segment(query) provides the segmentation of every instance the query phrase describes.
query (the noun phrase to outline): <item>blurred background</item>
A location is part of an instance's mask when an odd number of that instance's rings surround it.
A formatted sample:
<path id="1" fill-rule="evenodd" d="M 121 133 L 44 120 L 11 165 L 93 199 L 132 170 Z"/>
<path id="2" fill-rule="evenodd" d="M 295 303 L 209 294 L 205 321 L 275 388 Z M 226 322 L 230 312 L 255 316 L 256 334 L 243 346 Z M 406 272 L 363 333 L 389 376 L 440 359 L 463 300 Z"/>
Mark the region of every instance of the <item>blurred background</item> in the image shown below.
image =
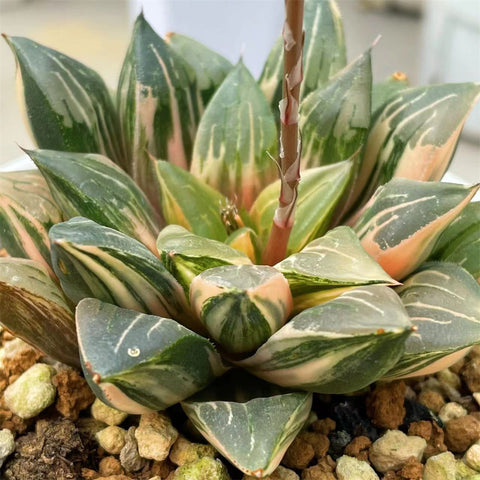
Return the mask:
<path id="1" fill-rule="evenodd" d="M 201 41 L 236 62 L 241 54 L 254 75 L 258 76 L 271 45 L 280 32 L 283 20 L 283 0 L 5 0 L 0 0 L 0 30 L 10 35 L 26 36 L 72 56 L 98 71 L 110 87 L 114 89 L 128 43 L 133 20 L 142 6 L 147 18 L 162 36 L 171 29 L 187 34 Z M 405 72 L 413 85 L 441 82 L 480 81 L 480 0 L 336 0 L 343 15 L 349 61 L 353 59 L 371 45 L 378 35 L 382 36 L 373 53 L 374 81 L 379 81 L 398 70 Z M 17 105 L 15 83 L 15 64 L 6 42 L 1 42 L 0 50 L 0 168 L 21 155 L 17 144 L 27 147 L 33 146 L 24 127 Z M 469 182 L 480 182 L 480 106 L 476 106 L 465 128 L 450 171 Z"/>

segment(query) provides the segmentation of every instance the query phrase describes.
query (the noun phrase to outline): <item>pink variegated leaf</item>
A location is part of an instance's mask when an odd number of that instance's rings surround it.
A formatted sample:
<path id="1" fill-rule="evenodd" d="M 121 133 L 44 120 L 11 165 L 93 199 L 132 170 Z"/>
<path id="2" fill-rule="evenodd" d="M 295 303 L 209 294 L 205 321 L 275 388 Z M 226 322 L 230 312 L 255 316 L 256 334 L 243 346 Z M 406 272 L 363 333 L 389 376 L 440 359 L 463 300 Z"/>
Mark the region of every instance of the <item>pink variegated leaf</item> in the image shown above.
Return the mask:
<path id="1" fill-rule="evenodd" d="M 440 235 L 468 204 L 480 186 L 466 186 L 457 184 L 436 182 L 422 182 L 400 178 L 396 178 L 377 190 L 376 194 L 367 205 L 354 226 L 355 231 L 360 239 L 363 247 L 382 267 L 390 275 L 396 280 L 400 280 L 413 271 L 430 255 Z"/>

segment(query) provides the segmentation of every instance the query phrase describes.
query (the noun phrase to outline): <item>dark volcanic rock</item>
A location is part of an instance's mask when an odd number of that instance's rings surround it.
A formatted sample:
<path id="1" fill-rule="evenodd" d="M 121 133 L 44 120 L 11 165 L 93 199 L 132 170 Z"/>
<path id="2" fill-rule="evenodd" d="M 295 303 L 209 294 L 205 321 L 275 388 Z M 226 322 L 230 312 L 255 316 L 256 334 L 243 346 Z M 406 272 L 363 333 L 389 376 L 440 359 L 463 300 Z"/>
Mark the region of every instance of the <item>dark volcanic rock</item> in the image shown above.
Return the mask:
<path id="1" fill-rule="evenodd" d="M 335 461 L 339 457 L 343 455 L 343 451 L 346 446 L 351 442 L 352 436 L 348 432 L 340 430 L 336 430 L 338 431 L 333 432 L 329 435 L 330 447 L 328 453 Z"/>
<path id="2" fill-rule="evenodd" d="M 349 433 L 351 437 L 365 436 L 374 442 L 378 437 L 378 432 L 366 414 L 365 407 L 363 404 L 358 404 L 358 402 L 353 400 L 347 400 L 336 405 L 333 410 L 333 418 L 336 422 L 336 426 L 337 430 Z"/>

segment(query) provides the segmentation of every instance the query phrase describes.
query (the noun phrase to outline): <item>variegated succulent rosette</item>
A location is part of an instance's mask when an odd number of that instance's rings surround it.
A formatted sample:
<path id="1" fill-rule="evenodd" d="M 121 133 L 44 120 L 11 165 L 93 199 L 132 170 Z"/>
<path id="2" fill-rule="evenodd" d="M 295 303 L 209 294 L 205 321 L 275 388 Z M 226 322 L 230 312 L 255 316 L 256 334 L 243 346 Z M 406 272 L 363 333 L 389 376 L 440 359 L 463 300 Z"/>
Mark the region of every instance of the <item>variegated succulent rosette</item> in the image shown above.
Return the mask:
<path id="1" fill-rule="evenodd" d="M 451 161 L 464 121 L 480 94 L 480 85 L 471 83 L 410 87 L 405 77 L 398 73 L 382 83 L 372 83 L 371 49 L 347 65 L 342 21 L 333 0 L 306 0 L 303 78 L 299 118 L 303 139 L 301 183 L 286 258 L 274 266 L 260 265 L 281 188 L 274 159 L 278 156 L 278 109 L 282 80 L 282 39 L 274 45 L 258 83 L 240 60 L 236 66 L 198 42 L 180 34 L 157 35 L 142 16 L 138 17 L 114 97 L 96 72 L 69 57 L 25 38 L 5 37 L 14 54 L 28 124 L 39 149 L 26 151 L 39 169 L 0 175 L 0 323 L 51 357 L 73 366 L 81 365 L 94 393 L 109 405 L 133 414 L 165 409 L 179 402 L 202 435 L 241 471 L 260 478 L 271 473 L 306 420 L 311 408 L 312 392 L 336 394 L 354 392 L 380 379 L 395 379 L 432 372 L 448 366 L 480 340 L 480 204 L 470 202 L 479 187 L 439 182 Z"/>

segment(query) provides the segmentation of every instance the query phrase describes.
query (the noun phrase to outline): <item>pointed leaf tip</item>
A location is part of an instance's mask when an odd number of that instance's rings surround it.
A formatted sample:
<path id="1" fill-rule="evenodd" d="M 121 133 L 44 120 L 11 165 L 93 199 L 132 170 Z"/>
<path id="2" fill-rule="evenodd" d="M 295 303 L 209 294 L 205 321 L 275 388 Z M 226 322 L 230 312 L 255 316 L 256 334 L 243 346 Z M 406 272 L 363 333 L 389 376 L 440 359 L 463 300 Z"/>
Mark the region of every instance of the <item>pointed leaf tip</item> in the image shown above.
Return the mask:
<path id="1" fill-rule="evenodd" d="M 397 294 L 387 286 L 371 285 L 347 291 L 333 300 L 305 310 L 296 316 L 277 332 L 249 358 L 235 363 L 266 381 L 289 388 L 295 388 L 319 393 L 338 394 L 351 392 L 362 389 L 382 376 L 396 364 L 403 352 L 406 338 L 411 334 L 409 317 Z"/>
<path id="2" fill-rule="evenodd" d="M 100 224 L 117 230 L 138 240 L 146 245 L 152 252 L 156 253 L 155 243 L 159 228 L 157 218 L 150 204 L 143 193 L 128 174 L 106 157 L 100 155 L 63 152 L 44 150 L 32 150 L 29 154 L 44 176 L 55 200 L 66 219 L 81 215 Z"/>
<path id="3" fill-rule="evenodd" d="M 221 359 L 210 342 L 170 319 L 144 314 L 114 306 L 95 299 L 84 299 L 78 304 L 76 314 L 78 336 L 81 354 L 82 366 L 88 383 L 97 396 L 113 407 L 129 413 L 139 414 L 154 410 L 162 410 L 181 401 L 202 389 L 226 371 Z"/>
<path id="4" fill-rule="evenodd" d="M 275 156 L 277 151 L 277 134 L 273 116 L 263 95 L 251 74 L 241 60 L 228 75 L 211 100 L 201 120 L 194 147 L 191 170 L 194 175 L 203 180 L 228 198 L 232 199 L 236 198 L 239 207 L 249 208 L 261 190 L 277 178 L 277 169 L 266 153 L 268 151 Z"/>
<path id="5" fill-rule="evenodd" d="M 413 271 L 430 255 L 440 235 L 468 204 L 479 188 L 478 184 L 471 187 L 457 184 L 437 182 L 424 182 L 400 178 L 396 178 L 379 188 L 366 207 L 353 227 L 366 251 L 380 264 L 385 271 L 395 279 L 400 280 Z"/>
<path id="6" fill-rule="evenodd" d="M 16 58 L 17 68 L 19 95 L 34 141 L 40 148 L 74 152 L 97 152 L 106 155 L 120 165 L 126 167 L 122 143 L 119 136 L 119 122 L 108 90 L 102 78 L 93 70 L 66 55 L 24 37 L 5 37 Z"/>

